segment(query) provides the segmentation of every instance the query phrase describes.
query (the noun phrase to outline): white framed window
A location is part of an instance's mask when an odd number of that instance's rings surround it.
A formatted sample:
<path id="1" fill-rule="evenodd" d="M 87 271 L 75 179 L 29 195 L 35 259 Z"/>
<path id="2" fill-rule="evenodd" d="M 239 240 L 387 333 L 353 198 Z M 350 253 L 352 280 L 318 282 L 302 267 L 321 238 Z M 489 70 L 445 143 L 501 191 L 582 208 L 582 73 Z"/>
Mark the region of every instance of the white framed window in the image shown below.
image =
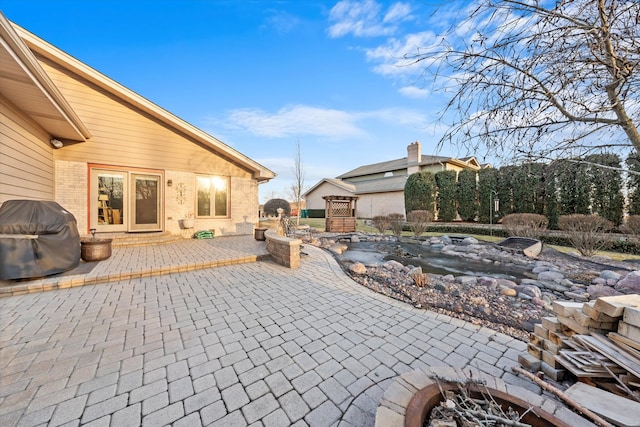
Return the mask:
<path id="1" fill-rule="evenodd" d="M 229 216 L 229 191 L 230 181 L 228 177 L 212 176 L 196 176 L 196 190 L 197 194 L 196 209 L 196 218 L 226 217 L 225 218 Z"/>

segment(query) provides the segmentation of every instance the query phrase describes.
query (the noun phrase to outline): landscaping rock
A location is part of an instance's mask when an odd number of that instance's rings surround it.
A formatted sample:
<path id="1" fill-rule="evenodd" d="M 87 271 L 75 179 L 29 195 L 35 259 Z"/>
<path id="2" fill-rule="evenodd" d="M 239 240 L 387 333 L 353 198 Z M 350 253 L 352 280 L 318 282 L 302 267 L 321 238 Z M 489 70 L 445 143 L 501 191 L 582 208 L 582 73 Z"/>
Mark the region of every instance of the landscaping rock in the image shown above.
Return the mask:
<path id="1" fill-rule="evenodd" d="M 586 291 L 589 295 L 590 299 L 592 300 L 596 299 L 600 297 L 610 296 L 621 295 L 621 292 L 617 291 L 613 287 L 600 284 L 596 284 L 587 286 Z"/>
<path id="2" fill-rule="evenodd" d="M 623 278 L 619 280 L 615 286 L 615 290 L 627 294 L 640 293 L 640 271 L 632 271 Z"/>
<path id="3" fill-rule="evenodd" d="M 479 243 L 479 242 L 476 238 L 472 237 L 466 237 L 462 240 L 461 245 L 465 246 L 472 245 L 478 245 Z"/>
<path id="4" fill-rule="evenodd" d="M 494 278 L 488 277 L 481 277 L 477 279 L 477 283 L 479 286 L 483 286 L 488 288 L 491 289 L 496 289 L 498 285 L 498 281 Z"/>
<path id="5" fill-rule="evenodd" d="M 611 280 L 615 280 L 616 282 L 620 280 L 622 276 L 620 273 L 613 271 L 609 270 L 605 270 L 601 272 L 600 273 L 600 278 L 604 279 L 607 281 Z"/>
<path id="6" fill-rule="evenodd" d="M 339 255 L 343 253 L 344 251 L 348 249 L 348 247 L 347 245 L 338 243 L 339 244 L 334 244 L 330 246 L 329 247 L 328 249 L 332 252 Z"/>
<path id="7" fill-rule="evenodd" d="M 456 278 L 456 282 L 465 285 L 469 285 L 476 284 L 478 279 L 476 276 L 459 276 Z"/>
<path id="8" fill-rule="evenodd" d="M 561 273 L 556 271 L 548 270 L 547 271 L 543 271 L 538 274 L 538 280 L 543 281 L 559 281 L 563 279 L 564 279 L 564 275 Z"/>
<path id="9" fill-rule="evenodd" d="M 367 269 L 365 265 L 361 263 L 357 262 L 356 262 L 349 267 L 349 271 L 355 274 L 359 274 L 362 275 L 367 273 Z"/>
<path id="10" fill-rule="evenodd" d="M 531 297 L 540 298 L 542 295 L 541 289 L 539 287 L 532 285 L 519 285 L 515 287 L 515 289 L 518 294 L 523 294 L 527 295 Z"/>
<path id="11" fill-rule="evenodd" d="M 405 266 L 399 262 L 394 260 L 389 260 L 391 261 L 387 261 L 383 264 L 383 268 L 390 270 L 400 271 L 404 271 Z"/>

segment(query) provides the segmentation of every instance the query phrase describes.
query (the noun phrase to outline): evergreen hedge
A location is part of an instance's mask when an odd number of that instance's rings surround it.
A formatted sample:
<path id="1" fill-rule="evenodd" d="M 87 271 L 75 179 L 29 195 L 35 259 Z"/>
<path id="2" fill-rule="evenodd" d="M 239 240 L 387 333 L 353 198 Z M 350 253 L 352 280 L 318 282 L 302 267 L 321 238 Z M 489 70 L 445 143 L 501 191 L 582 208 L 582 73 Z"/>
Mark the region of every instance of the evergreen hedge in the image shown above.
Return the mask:
<path id="1" fill-rule="evenodd" d="M 457 206 L 456 199 L 457 193 L 456 172 L 452 170 L 446 170 L 435 173 L 435 179 L 437 186 L 437 195 L 438 219 L 444 222 L 450 222 L 455 220 L 457 215 Z"/>
<path id="2" fill-rule="evenodd" d="M 471 221 L 475 220 L 478 213 L 477 180 L 477 172 L 466 168 L 458 173 L 457 197 L 458 213 L 463 221 Z"/>
<path id="3" fill-rule="evenodd" d="M 424 171 L 420 171 L 409 176 L 405 184 L 404 190 L 405 204 L 405 211 L 408 213 L 414 210 L 424 210 L 434 212 L 435 203 L 436 184 L 434 176 L 431 172 Z"/>

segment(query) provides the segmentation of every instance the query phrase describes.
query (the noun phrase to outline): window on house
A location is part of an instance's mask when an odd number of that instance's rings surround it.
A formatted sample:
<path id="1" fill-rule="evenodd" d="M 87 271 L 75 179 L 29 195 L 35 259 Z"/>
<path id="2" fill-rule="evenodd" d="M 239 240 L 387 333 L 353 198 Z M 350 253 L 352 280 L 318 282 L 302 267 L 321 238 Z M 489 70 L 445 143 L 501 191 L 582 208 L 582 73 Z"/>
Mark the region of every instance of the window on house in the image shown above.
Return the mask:
<path id="1" fill-rule="evenodd" d="M 229 179 L 226 177 L 210 176 L 196 176 L 197 200 L 197 217 L 228 217 L 228 207 L 229 197 L 228 199 Z"/>

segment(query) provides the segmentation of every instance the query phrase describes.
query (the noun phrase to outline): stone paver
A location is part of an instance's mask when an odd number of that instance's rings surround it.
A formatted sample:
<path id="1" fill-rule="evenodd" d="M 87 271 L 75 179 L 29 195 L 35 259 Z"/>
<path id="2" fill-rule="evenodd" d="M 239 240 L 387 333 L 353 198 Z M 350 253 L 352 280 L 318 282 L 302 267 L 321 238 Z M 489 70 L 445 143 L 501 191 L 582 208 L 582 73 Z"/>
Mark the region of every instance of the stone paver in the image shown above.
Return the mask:
<path id="1" fill-rule="evenodd" d="M 361 287 L 348 278 L 330 255 L 319 249 L 305 246 L 306 256 L 300 269 L 288 269 L 269 261 L 246 262 L 160 275 L 149 275 L 117 281 L 0 298 L 0 425 L 9 427 L 47 424 L 128 425 L 252 425 L 373 426 L 378 402 L 393 378 L 412 370 L 454 363 L 455 368 L 473 369 L 502 378 L 505 383 L 523 386 L 524 381 L 509 372 L 517 362 L 517 353 L 526 350 L 526 344 L 496 332 L 391 300 Z M 139 264 L 161 266 L 168 253 L 183 251 L 177 255 L 184 263 L 195 263 L 207 257 L 211 265 L 234 254 L 248 260 L 257 243 L 248 236 L 240 238 L 218 238 L 211 242 L 179 243 L 176 248 L 114 248 L 114 259 L 124 262 L 128 270 Z M 539 394 L 533 383 L 527 388 Z"/>

